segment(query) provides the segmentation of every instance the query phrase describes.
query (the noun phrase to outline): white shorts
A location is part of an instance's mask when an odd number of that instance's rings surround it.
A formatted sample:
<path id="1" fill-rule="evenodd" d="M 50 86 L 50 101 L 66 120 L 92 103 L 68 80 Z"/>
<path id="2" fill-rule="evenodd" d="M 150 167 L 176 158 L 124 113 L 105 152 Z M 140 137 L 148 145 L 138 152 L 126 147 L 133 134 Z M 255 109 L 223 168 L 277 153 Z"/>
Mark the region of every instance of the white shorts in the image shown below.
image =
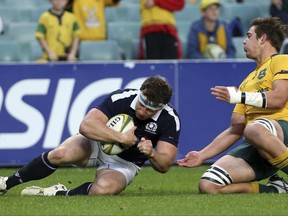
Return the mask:
<path id="1" fill-rule="evenodd" d="M 126 186 L 127 186 L 133 181 L 134 177 L 138 174 L 141 169 L 140 167 L 131 162 L 125 160 L 121 158 L 116 155 L 108 155 L 104 153 L 100 147 L 100 143 L 99 142 L 90 140 L 90 142 L 92 151 L 88 164 L 86 165 L 90 167 L 92 166 L 96 166 L 96 171 L 104 169 L 107 169 L 116 170 L 120 172 L 125 176 L 126 180 Z"/>

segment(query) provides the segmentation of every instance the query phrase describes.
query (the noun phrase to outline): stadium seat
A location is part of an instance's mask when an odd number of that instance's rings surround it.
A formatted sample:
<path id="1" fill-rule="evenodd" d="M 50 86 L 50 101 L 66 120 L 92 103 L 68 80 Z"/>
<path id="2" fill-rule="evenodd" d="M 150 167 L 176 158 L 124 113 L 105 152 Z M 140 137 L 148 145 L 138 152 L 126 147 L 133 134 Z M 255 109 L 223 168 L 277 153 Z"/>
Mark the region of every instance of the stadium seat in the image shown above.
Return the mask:
<path id="1" fill-rule="evenodd" d="M 48 7 L 44 5 L 45 6 L 39 6 L 36 8 L 32 10 L 31 11 L 31 16 L 30 14 L 31 18 L 31 21 L 34 22 L 38 22 L 39 19 L 42 13 L 48 10 L 50 7 Z"/>
<path id="2" fill-rule="evenodd" d="M 34 7 L 38 0 L 25 0 L 25 4 L 22 3 L 22 4 L 18 1 L 20 0 L 2 0 L 2 5 L 7 5 L 16 7 L 20 7 L 19 6 L 23 8 L 24 7 L 30 7 L 28 8 Z M 43 3 L 43 0 L 42 1 Z"/>
<path id="3" fill-rule="evenodd" d="M 178 23 L 177 21 L 177 26 L 178 34 L 180 41 L 180 42 L 187 41 L 189 32 L 190 30 L 190 28 L 192 24 L 190 21 L 179 21 Z"/>
<path id="4" fill-rule="evenodd" d="M 120 60 L 121 58 L 118 45 L 116 41 L 108 40 L 106 41 L 81 41 L 79 53 L 80 60 L 82 61 L 101 60 Z"/>
<path id="5" fill-rule="evenodd" d="M 10 39 L 14 40 L 23 41 L 31 41 L 35 40 L 35 35 L 34 37 L 37 27 L 37 22 L 19 22 L 15 23 L 10 23 L 8 27 L 8 34 L 10 38 Z"/>
<path id="6" fill-rule="evenodd" d="M 236 58 L 247 58 L 246 55 L 246 54 L 243 48 L 244 48 L 243 41 L 244 41 L 246 37 L 234 37 L 232 38 L 236 51 Z"/>
<path id="7" fill-rule="evenodd" d="M 41 58 L 42 56 L 42 49 L 38 41 L 36 40 L 29 43 L 30 48 L 29 46 L 29 56 L 31 61 L 35 61 Z"/>
<path id="8" fill-rule="evenodd" d="M 239 17 L 241 20 L 243 26 L 244 32 L 247 32 L 249 28 L 251 20 L 257 17 L 261 16 L 260 10 L 258 6 L 254 4 L 222 4 L 221 11 L 222 17 L 225 21 L 229 22 L 235 18 L 235 17 Z"/>
<path id="9" fill-rule="evenodd" d="M 177 22 L 182 21 L 189 21 L 191 23 L 199 19 L 200 19 L 201 15 L 199 7 L 199 5 L 194 5 L 187 3 L 186 3 L 185 7 L 180 11 L 175 12 L 175 17 Z"/>
<path id="10" fill-rule="evenodd" d="M 139 60 L 139 38 L 134 38 L 136 39 L 132 39 L 131 42 L 131 59 L 137 60 L 138 58 Z"/>
<path id="11" fill-rule="evenodd" d="M 188 58 L 187 55 L 188 57 L 187 48 L 188 44 L 188 40 L 183 40 L 185 41 L 181 41 L 182 53 L 182 59 L 187 59 Z"/>
<path id="12" fill-rule="evenodd" d="M 20 22 L 27 21 L 31 21 L 30 11 L 32 11 L 28 8 L 22 8 L 9 5 L 10 6 L 2 6 L 1 4 L 0 11 L 0 16 L 1 16 L 4 23 L 7 24 L 11 22 L 17 22 L 22 21 Z"/>
<path id="13" fill-rule="evenodd" d="M 21 50 L 18 42 L 17 41 L 5 40 L 0 40 L 0 62 L 12 62 L 19 61 L 20 59 L 20 52 Z"/>
<path id="14" fill-rule="evenodd" d="M 106 7 L 105 10 L 105 16 L 106 22 L 111 22 L 117 20 L 117 14 L 116 7 Z"/>
<path id="15" fill-rule="evenodd" d="M 120 21 L 139 21 L 140 23 L 140 18 L 139 5 L 137 4 L 126 4 L 122 5 L 122 1 L 121 4 L 119 6 L 111 7 L 106 7 L 105 10 L 106 20 L 107 22 Z"/>
<path id="16" fill-rule="evenodd" d="M 131 4 L 133 5 L 121 6 L 115 7 L 116 11 L 116 20 L 114 21 L 140 21 L 140 16 L 139 5 L 135 5 Z"/>
<path id="17" fill-rule="evenodd" d="M 108 34 L 108 39 L 111 40 L 115 40 L 123 50 L 125 55 L 126 59 L 131 59 L 131 40 L 136 38 L 136 39 L 140 37 L 140 22 L 130 22 L 126 21 L 120 22 L 121 21 L 117 22 L 110 22 L 109 21 L 107 30 Z"/>
<path id="18" fill-rule="evenodd" d="M 285 45 L 286 46 L 288 46 L 288 38 L 286 38 L 283 43 L 281 48 L 280 53 L 283 54 L 284 52 Z M 286 54 L 288 54 L 287 52 Z"/>

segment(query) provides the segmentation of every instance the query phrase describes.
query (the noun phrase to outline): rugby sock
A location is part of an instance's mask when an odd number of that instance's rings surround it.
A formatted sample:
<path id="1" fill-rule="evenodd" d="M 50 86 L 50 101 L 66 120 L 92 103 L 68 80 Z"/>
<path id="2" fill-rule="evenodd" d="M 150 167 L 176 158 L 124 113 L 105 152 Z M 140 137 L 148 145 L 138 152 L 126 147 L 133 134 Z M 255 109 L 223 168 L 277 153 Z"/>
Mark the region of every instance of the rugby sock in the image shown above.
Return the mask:
<path id="1" fill-rule="evenodd" d="M 71 190 L 65 191 L 57 191 L 56 194 L 57 195 L 76 196 L 74 195 L 88 195 L 90 189 L 92 185 L 92 182 L 87 182 L 83 184 L 78 187 L 75 188 Z"/>
<path id="2" fill-rule="evenodd" d="M 48 152 L 46 152 L 41 155 L 37 157 L 18 171 L 9 177 L 7 181 L 6 180 L 7 189 L 9 189 L 19 184 L 33 180 L 41 179 L 46 177 L 53 173 L 57 168 L 59 166 L 56 166 L 50 163 L 47 157 L 48 156 Z"/>
<path id="3" fill-rule="evenodd" d="M 288 148 L 284 153 L 277 157 L 269 160 L 269 164 L 270 163 L 275 167 L 279 169 L 288 175 Z"/>
<path id="4" fill-rule="evenodd" d="M 251 182 L 250 184 L 252 188 L 252 192 L 255 193 L 259 193 L 259 183 L 255 182 Z"/>

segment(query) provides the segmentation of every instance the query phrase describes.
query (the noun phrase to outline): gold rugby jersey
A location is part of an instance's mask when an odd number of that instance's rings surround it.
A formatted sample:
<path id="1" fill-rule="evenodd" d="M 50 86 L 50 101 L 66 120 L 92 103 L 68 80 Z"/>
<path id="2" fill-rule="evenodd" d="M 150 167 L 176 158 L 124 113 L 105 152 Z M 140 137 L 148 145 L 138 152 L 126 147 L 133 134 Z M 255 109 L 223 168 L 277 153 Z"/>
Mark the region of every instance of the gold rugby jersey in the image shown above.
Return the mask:
<path id="1" fill-rule="evenodd" d="M 39 18 L 37 30 L 35 34 L 35 38 L 45 38 L 46 41 L 49 47 L 55 52 L 58 57 L 66 57 L 68 52 L 72 45 L 73 39 L 75 35 L 79 35 L 80 29 L 76 19 L 75 15 L 69 12 L 65 11 L 60 16 L 56 15 L 49 10 L 43 13 Z M 46 52 L 43 52 L 43 58 L 46 59 L 48 58 Z"/>
<path id="2" fill-rule="evenodd" d="M 239 88 L 242 92 L 264 92 L 272 90 L 272 84 L 274 80 L 284 79 L 288 79 L 288 55 L 274 55 L 269 57 L 260 65 L 245 78 L 241 84 Z M 288 120 L 288 103 L 281 109 L 269 109 L 261 108 L 243 104 L 236 104 L 233 112 L 239 113 L 245 115 L 247 120 L 247 125 L 253 121 L 258 118 L 269 118 L 277 120 Z"/>

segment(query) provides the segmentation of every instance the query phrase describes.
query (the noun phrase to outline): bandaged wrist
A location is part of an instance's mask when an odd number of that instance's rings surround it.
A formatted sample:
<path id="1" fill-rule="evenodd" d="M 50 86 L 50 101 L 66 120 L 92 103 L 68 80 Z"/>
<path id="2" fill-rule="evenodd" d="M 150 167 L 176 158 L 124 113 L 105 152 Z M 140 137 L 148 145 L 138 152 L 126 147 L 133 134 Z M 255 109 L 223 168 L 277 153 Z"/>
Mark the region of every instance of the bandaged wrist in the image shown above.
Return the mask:
<path id="1" fill-rule="evenodd" d="M 239 90 L 237 90 L 233 87 L 227 87 L 230 97 L 230 103 L 234 104 L 239 103 L 240 103 L 253 106 L 262 108 L 266 108 L 267 106 L 266 94 L 263 92 L 242 92 Z"/>

